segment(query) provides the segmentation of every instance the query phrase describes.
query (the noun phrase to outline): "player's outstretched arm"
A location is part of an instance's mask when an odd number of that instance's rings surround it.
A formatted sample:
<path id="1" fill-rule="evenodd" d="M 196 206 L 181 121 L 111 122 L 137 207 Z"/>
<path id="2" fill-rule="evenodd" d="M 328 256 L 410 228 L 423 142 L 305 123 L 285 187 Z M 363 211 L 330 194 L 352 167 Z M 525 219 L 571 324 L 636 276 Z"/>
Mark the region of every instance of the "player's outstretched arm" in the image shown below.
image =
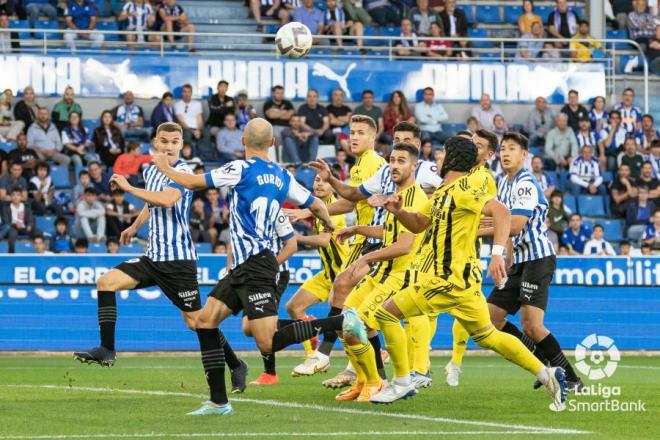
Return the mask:
<path id="1" fill-rule="evenodd" d="M 331 233 L 326 232 L 322 232 L 314 235 L 305 236 L 301 235 L 297 235 L 296 238 L 297 244 L 313 247 L 324 248 L 328 245 L 332 237 Z"/>
<path id="2" fill-rule="evenodd" d="M 375 195 L 369 198 L 369 205 L 375 207 L 383 207 L 394 215 L 403 226 L 411 232 L 415 234 L 423 232 L 430 225 L 430 218 L 418 212 L 409 212 L 403 209 L 402 208 L 402 200 L 400 196 L 395 194 L 390 195 Z"/>
<path id="3" fill-rule="evenodd" d="M 175 205 L 177 201 L 181 198 L 181 191 L 173 187 L 168 187 L 161 191 L 150 191 L 132 186 L 126 179 L 125 177 L 114 173 L 110 180 L 111 186 L 119 188 L 126 192 L 131 194 L 151 205 L 161 207 L 170 208 Z"/>
<path id="4" fill-rule="evenodd" d="M 315 198 L 309 208 L 313 215 L 319 219 L 327 232 L 332 232 L 334 229 L 334 223 L 331 218 L 327 208 L 324 202 L 317 198 Z"/>
<path id="5" fill-rule="evenodd" d="M 144 205 L 142 209 L 139 214 L 131 225 L 123 231 L 121 232 L 119 241 L 122 246 L 128 245 L 133 237 L 135 236 L 142 225 L 148 220 L 149 216 L 149 210 L 147 205 Z"/>
<path id="6" fill-rule="evenodd" d="M 494 230 L 493 237 L 493 243 L 491 255 L 491 262 L 488 268 L 487 274 L 493 278 L 496 286 L 500 286 L 506 277 L 507 272 L 506 263 L 504 259 L 504 254 L 509 237 L 511 225 L 511 215 L 509 209 L 500 202 L 495 199 L 491 199 L 488 203 L 485 204 L 481 212 L 485 215 L 493 218 L 493 226 Z"/>
<path id="7" fill-rule="evenodd" d="M 525 227 L 529 221 L 529 217 L 525 215 L 511 215 L 510 234 L 511 237 L 517 236 Z M 480 227 L 478 232 L 478 236 L 481 237 L 486 236 L 490 237 L 494 235 L 493 219 L 489 217 L 486 217 L 481 220 Z"/>
<path id="8" fill-rule="evenodd" d="M 171 167 L 169 163 L 168 155 L 160 153 L 158 153 L 153 156 L 153 163 L 164 175 L 174 182 L 190 190 L 199 190 L 208 188 L 208 186 L 205 175 L 201 174 L 189 174 L 178 171 Z"/>
<path id="9" fill-rule="evenodd" d="M 351 186 L 344 183 L 332 175 L 329 165 L 321 159 L 317 159 L 316 161 L 309 163 L 309 166 L 317 171 L 317 175 L 322 179 L 328 182 L 338 194 L 340 196 L 348 201 L 357 202 L 361 200 L 364 200 L 368 197 L 360 191 L 359 187 Z"/>

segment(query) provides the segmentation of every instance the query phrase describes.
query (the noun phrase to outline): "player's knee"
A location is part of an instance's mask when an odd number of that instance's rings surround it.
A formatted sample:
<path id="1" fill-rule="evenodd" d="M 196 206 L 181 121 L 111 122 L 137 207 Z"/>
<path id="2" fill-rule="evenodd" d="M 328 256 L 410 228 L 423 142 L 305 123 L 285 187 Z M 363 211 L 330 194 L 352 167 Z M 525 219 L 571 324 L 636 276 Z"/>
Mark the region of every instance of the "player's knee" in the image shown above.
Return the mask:
<path id="1" fill-rule="evenodd" d="M 260 337 L 256 337 L 256 344 L 259 350 L 263 353 L 268 353 L 272 352 L 273 349 L 272 338 Z"/>
<path id="2" fill-rule="evenodd" d="M 542 323 L 537 322 L 529 320 L 522 320 L 521 324 L 523 332 L 534 341 L 539 341 L 543 339 L 547 333 L 547 331 Z"/>
<path id="3" fill-rule="evenodd" d="M 245 319 L 243 319 L 242 322 L 242 331 L 245 336 L 251 337 L 252 335 L 251 329 L 250 327 L 249 320 Z"/>
<path id="4" fill-rule="evenodd" d="M 291 299 L 286 303 L 285 307 L 286 313 L 287 311 L 288 315 L 294 319 L 296 319 L 298 315 L 298 308 L 293 299 Z"/>
<path id="5" fill-rule="evenodd" d="M 113 291 L 112 274 L 111 276 L 109 272 L 100 277 L 97 281 L 97 291 Z"/>

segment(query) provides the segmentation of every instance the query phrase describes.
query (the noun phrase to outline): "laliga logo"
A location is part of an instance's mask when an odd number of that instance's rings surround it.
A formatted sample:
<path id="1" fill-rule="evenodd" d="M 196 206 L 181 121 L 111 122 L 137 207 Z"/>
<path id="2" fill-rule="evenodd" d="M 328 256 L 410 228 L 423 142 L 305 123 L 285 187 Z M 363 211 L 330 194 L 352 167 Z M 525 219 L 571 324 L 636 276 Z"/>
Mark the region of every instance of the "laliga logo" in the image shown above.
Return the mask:
<path id="1" fill-rule="evenodd" d="M 599 380 L 613 375 L 620 360 L 620 354 L 612 339 L 606 336 L 598 335 L 594 333 L 586 337 L 581 343 L 576 346 L 575 353 L 576 363 L 575 365 L 582 374 L 587 375 L 590 380 Z M 607 364 L 602 365 L 607 359 Z M 587 355 L 589 358 L 589 364 L 587 361 Z"/>

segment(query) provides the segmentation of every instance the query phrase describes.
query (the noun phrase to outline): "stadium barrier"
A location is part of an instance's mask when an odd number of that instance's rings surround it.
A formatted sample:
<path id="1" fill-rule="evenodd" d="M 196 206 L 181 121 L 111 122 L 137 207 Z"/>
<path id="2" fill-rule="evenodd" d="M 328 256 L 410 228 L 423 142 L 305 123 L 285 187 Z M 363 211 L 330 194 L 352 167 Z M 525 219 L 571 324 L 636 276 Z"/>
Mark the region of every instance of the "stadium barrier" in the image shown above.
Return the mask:
<path id="1" fill-rule="evenodd" d="M 90 347 L 98 342 L 95 280 L 118 263 L 138 255 L 29 255 L 1 256 L 0 287 L 0 350 L 34 350 L 67 351 Z M 612 337 L 621 350 L 660 349 L 660 258 L 592 257 L 560 257 L 551 292 L 546 324 L 559 338 L 565 349 L 571 349 L 587 335 L 597 333 Z M 165 350 L 196 350 L 197 340 L 194 334 L 186 329 L 179 313 L 157 287 L 118 292 L 118 349 L 123 350 L 142 351 Z M 321 269 L 320 259 L 314 254 L 297 254 L 291 260 L 292 281 L 283 298 L 285 303 L 303 282 Z M 217 255 L 201 255 L 198 267 L 198 279 L 204 299 L 225 269 L 226 257 Z M 224 332 L 238 350 L 255 350 L 254 341 L 242 335 L 239 318 L 231 318 L 221 325 Z M 434 348 L 451 348 L 451 318 L 447 315 L 441 315 L 437 332 L 432 344 Z M 317 317 L 326 316 L 327 304 L 320 304 L 309 311 Z M 493 285 L 487 278 L 483 286 L 486 296 Z M 482 259 L 484 269 L 489 260 Z M 279 311 L 284 316 L 284 306 Z"/>

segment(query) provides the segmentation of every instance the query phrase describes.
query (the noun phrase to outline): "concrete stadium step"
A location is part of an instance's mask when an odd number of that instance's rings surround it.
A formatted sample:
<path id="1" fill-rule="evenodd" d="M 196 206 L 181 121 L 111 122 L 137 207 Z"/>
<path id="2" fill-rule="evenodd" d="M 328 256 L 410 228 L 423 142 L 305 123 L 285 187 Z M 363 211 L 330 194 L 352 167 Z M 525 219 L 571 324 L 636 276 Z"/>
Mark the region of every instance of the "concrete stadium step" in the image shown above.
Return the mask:
<path id="1" fill-rule="evenodd" d="M 198 19 L 204 19 L 209 20 L 213 19 L 226 21 L 228 17 L 239 19 L 248 19 L 248 10 L 242 2 L 208 1 L 192 1 L 188 0 L 181 3 L 188 16 L 194 21 Z"/>

